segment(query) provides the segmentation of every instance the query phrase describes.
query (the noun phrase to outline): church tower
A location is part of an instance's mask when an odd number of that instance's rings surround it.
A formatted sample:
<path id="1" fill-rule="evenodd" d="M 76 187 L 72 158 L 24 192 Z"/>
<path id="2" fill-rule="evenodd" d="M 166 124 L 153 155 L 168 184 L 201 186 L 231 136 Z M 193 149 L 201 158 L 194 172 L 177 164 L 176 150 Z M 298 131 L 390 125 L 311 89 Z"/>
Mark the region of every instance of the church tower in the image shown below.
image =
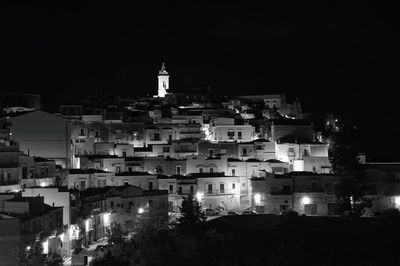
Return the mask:
<path id="1" fill-rule="evenodd" d="M 165 97 L 169 88 L 169 75 L 165 68 L 165 64 L 163 63 L 161 68 L 159 72 L 158 79 L 158 97 Z"/>

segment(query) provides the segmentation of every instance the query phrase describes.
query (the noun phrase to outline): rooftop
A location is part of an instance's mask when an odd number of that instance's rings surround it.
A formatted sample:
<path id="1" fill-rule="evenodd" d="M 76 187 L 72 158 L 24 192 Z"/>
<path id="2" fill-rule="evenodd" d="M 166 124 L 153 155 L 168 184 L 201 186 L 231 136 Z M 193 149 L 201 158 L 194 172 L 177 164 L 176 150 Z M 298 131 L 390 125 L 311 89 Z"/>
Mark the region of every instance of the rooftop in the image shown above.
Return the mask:
<path id="1" fill-rule="evenodd" d="M 90 169 L 69 169 L 69 174 L 86 174 L 103 173 L 109 173 L 111 172 L 107 172 L 99 169 L 88 168 Z"/>
<path id="2" fill-rule="evenodd" d="M 132 171 L 133 172 L 126 171 L 128 172 L 123 172 L 115 173 L 115 176 L 148 176 L 152 175 L 152 174 L 148 172 Z"/>

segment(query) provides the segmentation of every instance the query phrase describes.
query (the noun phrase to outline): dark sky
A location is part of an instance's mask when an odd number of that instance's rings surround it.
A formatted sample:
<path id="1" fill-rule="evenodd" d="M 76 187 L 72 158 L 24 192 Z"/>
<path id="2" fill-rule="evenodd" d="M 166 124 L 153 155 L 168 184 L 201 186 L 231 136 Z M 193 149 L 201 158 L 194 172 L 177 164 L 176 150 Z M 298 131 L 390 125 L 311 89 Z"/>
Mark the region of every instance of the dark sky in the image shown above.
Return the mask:
<path id="1" fill-rule="evenodd" d="M 166 0 L 163 5 L 138 6 L 134 0 L 131 5 L 114 4 L 113 0 L 105 4 L 97 3 L 103 1 L 52 1 L 48 3 L 21 3 L 11 1 L 2 4 L 0 19 L 1 38 L 0 45 L 0 90 L 30 92 L 42 94 L 47 101 L 75 97 L 97 92 L 110 92 L 126 95 L 155 94 L 157 85 L 156 74 L 163 60 L 171 76 L 171 88 L 179 91 L 198 86 L 210 86 L 214 89 L 234 93 L 265 93 L 281 91 L 304 100 L 304 109 L 340 112 L 351 116 L 365 133 L 365 141 L 383 154 L 390 153 L 395 156 L 400 147 L 400 130 L 397 125 L 398 105 L 397 91 L 399 86 L 399 26 L 395 6 L 383 6 L 385 1 L 362 1 L 350 4 L 331 2 L 321 5 L 281 5 L 257 6 L 247 1 L 237 4 L 172 4 Z"/>

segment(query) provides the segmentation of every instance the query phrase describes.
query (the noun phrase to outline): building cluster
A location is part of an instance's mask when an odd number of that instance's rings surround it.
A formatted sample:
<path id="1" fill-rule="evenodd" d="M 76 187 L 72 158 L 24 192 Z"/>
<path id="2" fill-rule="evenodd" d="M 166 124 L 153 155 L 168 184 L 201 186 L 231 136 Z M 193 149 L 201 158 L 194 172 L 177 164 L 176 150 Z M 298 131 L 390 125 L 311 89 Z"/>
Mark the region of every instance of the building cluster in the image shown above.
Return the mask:
<path id="1" fill-rule="evenodd" d="M 336 215 L 335 187 L 339 178 L 332 174 L 328 153 L 329 144 L 315 128 L 308 114 L 303 113 L 299 99 L 289 100 L 284 94 L 248 95 L 231 98 L 215 95 L 209 90 L 190 89 L 185 93 L 169 93 L 169 76 L 164 64 L 158 74 L 158 94 L 153 97 L 113 100 L 96 97 L 84 99 L 80 104 L 60 104 L 58 112 L 41 111 L 37 96 L 24 95 L 22 103 L 1 98 L 3 109 L 0 124 L 0 228 L 4 225 L 32 236 L 43 244 L 44 251 L 70 255 L 75 243 L 88 244 L 105 236 L 112 225 L 120 225 L 125 232 L 132 232 L 139 221 L 149 220 L 158 226 L 167 226 L 168 213 L 177 213 L 183 196 L 193 193 L 205 209 L 217 209 L 222 213 L 252 209 L 259 213 L 276 214 L 289 210 L 308 215 Z M 399 206 L 400 163 L 365 163 L 365 168 L 375 188 L 370 195 L 375 198 L 373 211 L 378 212 L 386 208 Z M 325 123 L 336 123 L 331 118 Z"/>

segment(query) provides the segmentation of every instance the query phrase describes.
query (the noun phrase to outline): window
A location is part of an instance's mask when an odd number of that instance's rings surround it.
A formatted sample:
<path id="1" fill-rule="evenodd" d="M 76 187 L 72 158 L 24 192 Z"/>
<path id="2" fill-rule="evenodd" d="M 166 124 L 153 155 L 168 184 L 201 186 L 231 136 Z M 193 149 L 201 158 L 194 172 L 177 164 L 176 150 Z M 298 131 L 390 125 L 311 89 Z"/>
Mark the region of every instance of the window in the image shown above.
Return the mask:
<path id="1" fill-rule="evenodd" d="M 289 185 L 283 185 L 283 194 L 290 194 L 291 192 L 291 186 Z"/>
<path id="2" fill-rule="evenodd" d="M 213 188 L 212 184 L 208 184 L 208 194 L 212 194 L 213 190 Z"/>
<path id="3" fill-rule="evenodd" d="M 40 173 L 42 179 L 43 178 L 45 177 L 45 171 L 44 167 L 41 167 L 41 175 Z"/>
<path id="4" fill-rule="evenodd" d="M 131 167 L 129 167 L 128 170 L 130 172 L 132 172 L 133 168 Z"/>
<path id="5" fill-rule="evenodd" d="M 203 173 L 203 168 L 200 167 L 199 169 L 199 173 Z"/>
<path id="6" fill-rule="evenodd" d="M 242 132 L 240 131 L 238 131 L 238 139 L 242 139 Z"/>
<path id="7" fill-rule="evenodd" d="M 181 175 L 181 165 L 176 165 L 176 173 L 177 175 Z"/>
<path id="8" fill-rule="evenodd" d="M 210 173 L 213 173 L 213 168 L 208 169 L 210 170 Z"/>
<path id="9" fill-rule="evenodd" d="M 95 138 L 100 138 L 100 131 L 99 130 L 95 130 L 94 132 L 95 136 Z"/>
<path id="10" fill-rule="evenodd" d="M 179 194 L 182 194 L 182 188 L 183 187 L 179 186 L 178 191 Z"/>
<path id="11" fill-rule="evenodd" d="M 172 140 L 172 135 L 169 135 L 168 138 L 168 140 L 171 144 Z"/>
<path id="12" fill-rule="evenodd" d="M 234 135 L 235 135 L 234 131 L 228 131 L 227 133 L 228 139 L 234 139 Z"/>
<path id="13" fill-rule="evenodd" d="M 173 184 L 170 184 L 169 187 L 169 193 L 173 193 Z"/>
<path id="14" fill-rule="evenodd" d="M 209 157 L 213 157 L 214 155 L 214 149 L 210 148 L 209 151 Z"/>
<path id="15" fill-rule="evenodd" d="M 27 179 L 28 174 L 28 170 L 27 167 L 22 167 L 22 177 L 23 179 Z"/>
<path id="16" fill-rule="evenodd" d="M 226 154 L 227 152 L 227 150 L 225 149 L 221 149 L 220 152 L 220 154 Z"/>
<path id="17" fill-rule="evenodd" d="M 116 166 L 116 171 L 117 173 L 121 172 L 121 166 Z"/>
<path id="18" fill-rule="evenodd" d="M 153 200 L 149 200 L 149 202 L 148 203 L 150 208 L 153 207 Z"/>
<path id="19" fill-rule="evenodd" d="M 246 157 L 247 156 L 248 156 L 247 152 L 247 148 L 242 148 L 242 156 Z"/>
<path id="20" fill-rule="evenodd" d="M 234 169 L 232 169 L 232 176 L 235 176 L 236 172 L 236 170 Z"/>
<path id="21" fill-rule="evenodd" d="M 80 130 L 80 136 L 85 136 L 85 130 L 86 129 L 82 128 Z"/>
<path id="22" fill-rule="evenodd" d="M 123 155 L 122 153 L 123 157 L 125 157 L 127 156 L 127 152 L 125 151 L 123 151 Z"/>
<path id="23" fill-rule="evenodd" d="M 124 183 L 125 186 L 128 186 L 129 184 L 128 180 L 127 182 L 126 180 Z"/>
<path id="24" fill-rule="evenodd" d="M 165 153 L 169 153 L 170 151 L 170 147 L 166 146 L 163 147 L 163 152 Z"/>
<path id="25" fill-rule="evenodd" d="M 80 190 L 85 190 L 86 186 L 85 185 L 86 182 L 83 180 L 81 180 L 80 183 Z"/>
<path id="26" fill-rule="evenodd" d="M 316 167 L 313 167 L 313 173 L 316 173 Z"/>
<path id="27" fill-rule="evenodd" d="M 237 184 L 233 183 L 232 184 L 232 189 L 235 189 L 236 186 L 235 185 Z"/>
<path id="28" fill-rule="evenodd" d="M 225 190 L 224 187 L 225 189 L 224 184 L 220 184 L 220 193 L 225 193 Z"/>
<path id="29" fill-rule="evenodd" d="M 160 139 L 160 133 L 156 133 L 158 132 L 154 133 L 154 139 L 152 140 L 156 141 L 159 141 Z"/>
<path id="30" fill-rule="evenodd" d="M 110 207 L 113 208 L 114 206 L 114 202 L 112 200 L 110 203 Z"/>
<path id="31" fill-rule="evenodd" d="M 317 183 L 316 182 L 312 182 L 312 192 L 317 192 Z"/>
<path id="32" fill-rule="evenodd" d="M 190 186 L 190 193 L 193 194 L 194 192 L 194 186 Z"/>
<path id="33" fill-rule="evenodd" d="M 148 184 L 148 190 L 152 190 L 153 188 L 153 181 L 149 181 Z"/>

